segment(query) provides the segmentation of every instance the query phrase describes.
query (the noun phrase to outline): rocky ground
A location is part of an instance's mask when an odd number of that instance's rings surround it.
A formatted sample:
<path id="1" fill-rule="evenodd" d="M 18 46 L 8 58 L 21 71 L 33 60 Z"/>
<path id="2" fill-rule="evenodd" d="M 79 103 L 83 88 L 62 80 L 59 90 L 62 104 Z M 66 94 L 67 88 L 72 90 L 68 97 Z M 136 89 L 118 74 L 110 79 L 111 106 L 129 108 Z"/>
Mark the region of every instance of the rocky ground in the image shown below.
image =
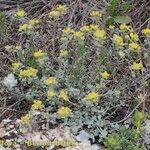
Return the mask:
<path id="1" fill-rule="evenodd" d="M 75 136 L 71 133 L 68 127 L 66 127 L 60 126 L 54 129 L 46 130 L 46 129 L 43 124 L 42 126 L 42 130 L 35 132 L 25 131 L 21 124 L 21 120 L 17 119 L 18 120 L 13 121 L 9 119 L 4 119 L 0 124 L 0 150 L 15 150 L 13 149 L 20 150 L 68 150 L 105 150 L 97 144 L 91 144 L 88 138 L 88 133 L 84 132 L 86 131 L 81 131 L 79 135 Z M 50 145 L 45 147 L 44 148 L 44 144 Z M 64 143 L 65 141 L 69 143 Z M 63 143 L 64 145 L 66 147 L 63 147 Z"/>
<path id="2" fill-rule="evenodd" d="M 25 131 L 26 128 L 22 126 L 21 122 L 22 121 L 18 119 L 14 121 L 9 119 L 4 119 L 0 124 L 0 150 L 51 150 L 106 150 L 98 144 L 91 144 L 91 143 L 88 137 L 88 133 L 87 132 L 83 130 L 76 136 L 72 134 L 71 133 L 68 127 L 66 127 L 60 126 L 54 129 L 47 130 L 44 124 L 40 126 L 42 127 L 40 131 L 33 132 L 31 131 Z M 150 149 L 150 120 L 146 120 L 145 122 L 144 133 L 142 137 L 143 143 L 146 148 L 147 146 L 147 150 Z M 69 143 L 65 143 L 65 141 L 67 142 Z M 47 146 L 44 145 L 48 144 L 47 145 Z"/>

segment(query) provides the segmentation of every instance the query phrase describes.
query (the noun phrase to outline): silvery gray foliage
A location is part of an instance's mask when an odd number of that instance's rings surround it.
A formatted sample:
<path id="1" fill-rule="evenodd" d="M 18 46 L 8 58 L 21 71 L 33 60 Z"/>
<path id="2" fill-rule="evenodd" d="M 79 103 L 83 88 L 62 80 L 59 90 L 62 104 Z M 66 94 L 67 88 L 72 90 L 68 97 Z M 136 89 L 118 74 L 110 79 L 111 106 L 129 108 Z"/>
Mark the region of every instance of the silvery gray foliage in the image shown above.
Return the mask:
<path id="1" fill-rule="evenodd" d="M 16 78 L 15 80 L 15 77 L 13 73 L 8 74 L 5 78 L 4 77 L 3 83 L 8 89 L 12 90 L 12 88 L 16 86 L 18 82 Z"/>
<path id="2" fill-rule="evenodd" d="M 78 136 L 79 140 L 81 140 L 89 138 L 90 139 L 94 142 L 98 137 L 99 141 L 103 141 L 101 140 L 106 137 L 108 132 L 107 130 L 108 128 L 106 124 L 108 122 L 103 117 L 104 110 L 98 106 L 96 107 L 91 107 L 93 108 L 87 107 L 89 108 L 84 108 L 81 110 L 75 111 L 73 116 L 72 116 L 65 121 L 65 124 L 69 126 L 74 134 L 77 134 L 77 138 Z M 86 133 L 89 133 L 87 134 L 84 133 L 86 132 L 81 131 L 81 130 L 85 128 L 87 129 Z"/>
<path id="3" fill-rule="evenodd" d="M 84 130 L 81 130 L 77 136 L 76 137 L 77 141 L 80 141 L 81 142 L 89 140 L 90 136 L 90 134 Z"/>

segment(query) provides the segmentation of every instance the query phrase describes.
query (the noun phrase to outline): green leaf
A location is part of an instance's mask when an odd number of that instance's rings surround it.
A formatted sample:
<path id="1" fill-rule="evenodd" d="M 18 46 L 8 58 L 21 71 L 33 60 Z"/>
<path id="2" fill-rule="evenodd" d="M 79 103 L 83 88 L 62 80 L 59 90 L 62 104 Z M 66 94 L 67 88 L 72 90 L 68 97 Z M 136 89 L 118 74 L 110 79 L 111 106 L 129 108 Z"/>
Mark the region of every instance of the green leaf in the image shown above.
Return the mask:
<path id="1" fill-rule="evenodd" d="M 113 150 L 120 150 L 121 149 L 121 145 L 122 141 L 120 140 L 122 140 L 120 136 L 118 135 L 120 134 L 114 133 L 110 134 L 109 134 L 104 143 L 104 145 L 108 148 L 112 149 Z"/>
<path id="2" fill-rule="evenodd" d="M 122 7 L 124 7 L 122 9 L 123 13 L 125 13 L 129 11 L 131 7 L 131 2 L 128 2 L 124 3 Z"/>
<path id="3" fill-rule="evenodd" d="M 5 32 L 6 28 L 5 24 L 6 20 L 6 17 L 4 13 L 0 11 L 0 36 L 2 36 Z"/>
<path id="4" fill-rule="evenodd" d="M 114 19 L 114 20 L 116 23 L 120 23 L 123 24 L 121 23 L 127 24 L 131 22 L 132 21 L 130 17 L 128 16 L 116 16 Z"/>
<path id="5" fill-rule="evenodd" d="M 136 111 L 133 117 L 133 118 L 132 122 L 135 127 L 139 128 L 142 124 L 144 121 L 146 116 L 144 112 Z"/>
<path id="6" fill-rule="evenodd" d="M 111 0 L 108 7 L 108 12 L 110 16 L 115 17 L 117 14 L 118 12 L 117 9 L 118 11 L 117 7 L 119 3 L 119 0 Z"/>
<path id="7" fill-rule="evenodd" d="M 79 58 L 82 58 L 84 55 L 86 50 L 84 41 L 80 40 L 82 41 L 79 41 L 78 46 L 78 54 Z"/>
<path id="8" fill-rule="evenodd" d="M 108 26 L 113 24 L 114 22 L 114 18 L 112 17 L 107 17 L 106 20 L 106 25 L 108 25 Z"/>

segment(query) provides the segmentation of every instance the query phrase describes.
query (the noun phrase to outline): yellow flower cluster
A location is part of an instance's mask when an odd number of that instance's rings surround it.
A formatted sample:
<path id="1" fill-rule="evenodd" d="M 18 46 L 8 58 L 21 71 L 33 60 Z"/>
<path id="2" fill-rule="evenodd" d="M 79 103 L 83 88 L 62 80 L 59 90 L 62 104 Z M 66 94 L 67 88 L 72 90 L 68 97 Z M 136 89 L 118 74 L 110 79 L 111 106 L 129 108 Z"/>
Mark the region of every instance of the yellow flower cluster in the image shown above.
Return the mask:
<path id="1" fill-rule="evenodd" d="M 73 30 L 69 27 L 66 28 L 61 31 L 65 34 L 68 34 L 73 33 Z"/>
<path id="2" fill-rule="evenodd" d="M 27 31 L 28 29 L 28 24 L 25 23 L 25 24 L 19 26 L 19 31 Z"/>
<path id="3" fill-rule="evenodd" d="M 90 14 L 91 17 L 101 17 L 102 15 L 100 11 L 96 10 L 94 12 L 93 10 Z"/>
<path id="4" fill-rule="evenodd" d="M 25 114 L 27 115 L 21 117 L 21 120 L 22 124 L 29 124 L 30 120 L 29 114 Z"/>
<path id="5" fill-rule="evenodd" d="M 12 63 L 12 69 L 15 70 L 20 68 L 22 64 L 19 62 L 17 63 Z"/>
<path id="6" fill-rule="evenodd" d="M 44 53 L 41 49 L 36 52 L 35 51 L 33 55 L 36 59 L 40 59 L 42 58 L 47 54 L 45 53 Z"/>
<path id="7" fill-rule="evenodd" d="M 57 17 L 61 14 L 59 13 L 61 12 L 54 10 L 50 12 L 49 11 L 49 16 L 52 17 Z"/>
<path id="8" fill-rule="evenodd" d="M 114 42 L 116 46 L 121 47 L 125 46 L 124 45 L 124 42 L 122 37 L 117 35 L 114 35 L 113 39 L 113 43 Z"/>
<path id="9" fill-rule="evenodd" d="M 63 12 L 64 13 L 67 9 L 66 5 L 57 5 L 55 9 L 56 10 L 60 12 Z"/>
<path id="10" fill-rule="evenodd" d="M 143 66 L 142 67 L 142 63 L 139 63 L 133 62 L 132 66 L 131 64 L 131 69 L 134 70 L 141 70 Z"/>
<path id="11" fill-rule="evenodd" d="M 84 33 L 91 31 L 90 26 L 86 25 L 85 25 L 81 27 L 80 30 L 82 32 L 86 32 Z"/>
<path id="12" fill-rule="evenodd" d="M 139 38 L 137 34 L 135 33 L 130 33 L 130 38 L 134 41 L 139 41 Z"/>
<path id="13" fill-rule="evenodd" d="M 22 69 L 20 70 L 19 75 L 21 78 L 26 77 L 33 77 L 37 76 L 38 70 L 34 68 L 30 67 L 29 68 L 24 70 Z"/>
<path id="14" fill-rule="evenodd" d="M 61 117 L 65 118 L 70 116 L 71 114 L 71 110 L 67 107 L 62 106 L 62 107 L 58 109 L 57 114 Z"/>
<path id="15" fill-rule="evenodd" d="M 137 43 L 131 42 L 133 43 L 129 43 L 129 48 L 135 50 L 139 50 L 140 49 L 140 45 Z"/>
<path id="16" fill-rule="evenodd" d="M 131 31 L 131 26 L 130 25 L 122 24 L 121 23 L 120 28 L 121 30 L 130 31 Z"/>
<path id="17" fill-rule="evenodd" d="M 42 106 L 42 101 L 40 100 L 34 100 L 31 108 L 33 110 L 37 110 L 41 109 L 43 105 Z"/>
<path id="18" fill-rule="evenodd" d="M 83 40 L 84 38 L 84 34 L 80 31 L 75 31 L 74 34 L 74 38 L 81 39 Z"/>
<path id="19" fill-rule="evenodd" d="M 105 39 L 106 37 L 106 32 L 103 30 L 98 29 L 94 32 L 94 36 L 98 39 Z"/>
<path id="20" fill-rule="evenodd" d="M 145 28 L 147 29 L 143 29 L 142 32 L 145 36 L 150 36 L 150 28 Z"/>
<path id="21" fill-rule="evenodd" d="M 98 93 L 93 91 L 94 92 L 91 92 L 87 95 L 86 95 L 85 99 L 93 101 L 96 101 L 97 100 L 99 96 Z"/>
<path id="22" fill-rule="evenodd" d="M 49 77 L 48 79 L 44 80 L 44 84 L 47 85 L 55 85 L 57 82 L 55 77 Z"/>
<path id="23" fill-rule="evenodd" d="M 24 10 L 20 9 L 16 11 L 18 12 L 15 13 L 15 17 L 24 17 L 26 13 L 25 12 Z"/>
<path id="24" fill-rule="evenodd" d="M 94 24 L 90 24 L 91 31 L 92 30 L 98 30 L 99 26 L 100 25 Z"/>
<path id="25" fill-rule="evenodd" d="M 57 94 L 53 91 L 49 91 L 51 90 L 47 91 L 47 97 L 52 97 L 56 95 Z"/>
<path id="26" fill-rule="evenodd" d="M 39 22 L 39 21 L 35 19 L 32 19 L 30 20 L 26 23 L 22 25 L 19 26 L 19 31 L 26 31 L 35 27 Z"/>
<path id="27" fill-rule="evenodd" d="M 63 89 L 61 90 L 60 91 L 59 98 L 61 98 L 63 100 L 67 101 L 68 99 L 68 91 L 64 89 Z"/>
<path id="28" fill-rule="evenodd" d="M 105 79 L 108 79 L 110 75 L 107 71 L 103 71 L 105 72 L 100 73 L 101 77 Z"/>
<path id="29" fill-rule="evenodd" d="M 65 14 L 67 10 L 67 9 L 66 5 L 57 5 L 54 10 L 53 9 L 50 13 L 49 11 L 49 16 L 52 17 L 58 17 L 62 14 Z"/>
<path id="30" fill-rule="evenodd" d="M 68 55 L 68 51 L 64 49 L 60 50 L 59 56 L 62 57 L 67 57 Z"/>

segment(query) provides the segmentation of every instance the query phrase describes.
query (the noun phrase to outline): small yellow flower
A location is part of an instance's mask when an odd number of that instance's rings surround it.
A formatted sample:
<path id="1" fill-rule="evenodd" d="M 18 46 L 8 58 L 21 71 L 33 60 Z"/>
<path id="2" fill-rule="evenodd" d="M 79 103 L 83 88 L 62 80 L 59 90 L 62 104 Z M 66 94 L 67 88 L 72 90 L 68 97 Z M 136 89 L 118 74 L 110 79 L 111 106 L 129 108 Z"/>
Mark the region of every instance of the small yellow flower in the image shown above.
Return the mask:
<path id="1" fill-rule="evenodd" d="M 96 10 L 97 11 L 92 11 L 90 14 L 91 17 L 101 17 L 102 15 L 100 11 Z"/>
<path id="2" fill-rule="evenodd" d="M 105 79 L 108 79 L 110 75 L 107 71 L 103 71 L 105 72 L 100 73 L 101 77 Z"/>
<path id="3" fill-rule="evenodd" d="M 62 107 L 58 109 L 57 114 L 61 117 L 65 118 L 70 116 L 71 114 L 71 109 L 70 109 L 67 107 L 62 106 Z"/>
<path id="4" fill-rule="evenodd" d="M 129 43 L 129 48 L 133 49 L 134 50 L 139 50 L 140 49 L 140 45 L 137 43 L 131 42 L 133 43 Z"/>
<path id="5" fill-rule="evenodd" d="M 19 69 L 22 64 L 18 62 L 19 63 L 12 63 L 12 69 L 14 70 Z"/>
<path id="6" fill-rule="evenodd" d="M 50 91 L 47 91 L 47 97 L 52 97 L 56 95 L 56 93 L 52 91 L 48 90 Z"/>
<path id="7" fill-rule="evenodd" d="M 141 63 L 132 62 L 134 63 L 131 65 L 131 69 L 136 70 L 141 70 L 143 66 L 142 65 Z"/>
<path id="8" fill-rule="evenodd" d="M 92 30 L 98 30 L 99 26 L 100 25 L 94 24 L 90 24 L 91 31 Z"/>
<path id="9" fill-rule="evenodd" d="M 26 13 L 25 12 L 24 10 L 19 10 L 21 9 L 17 10 L 17 12 L 15 14 L 16 17 L 24 17 Z"/>
<path id="10" fill-rule="evenodd" d="M 61 13 L 63 12 L 64 13 L 67 9 L 66 5 L 57 5 L 55 9 Z"/>
<path id="11" fill-rule="evenodd" d="M 60 98 L 66 101 L 68 100 L 68 91 L 64 89 L 60 90 L 59 98 Z"/>
<path id="12" fill-rule="evenodd" d="M 31 108 L 33 110 L 37 110 L 41 109 L 43 105 L 42 106 L 42 101 L 40 100 L 34 100 Z"/>
<path id="13" fill-rule="evenodd" d="M 25 24 L 19 26 L 19 31 L 27 31 L 28 29 L 28 24 L 25 23 Z"/>
<path id="14" fill-rule="evenodd" d="M 90 92 L 87 96 L 86 94 L 85 100 L 86 99 L 93 101 L 96 101 L 97 100 L 99 96 L 98 93 L 93 91 L 94 92 Z"/>
<path id="15" fill-rule="evenodd" d="M 122 37 L 117 35 L 115 35 L 114 34 L 113 41 L 116 45 L 116 46 L 120 47 L 124 46 L 124 42 Z"/>
<path id="16" fill-rule="evenodd" d="M 52 10 L 54 11 L 49 12 L 49 16 L 52 17 L 57 17 L 61 14 L 60 13 L 59 11 Z"/>
<path id="17" fill-rule="evenodd" d="M 94 34 L 95 37 L 99 39 L 105 39 L 106 37 L 106 32 L 103 30 L 97 29 Z"/>
<path id="18" fill-rule="evenodd" d="M 36 25 L 40 22 L 38 20 L 34 19 L 30 19 L 28 22 L 28 29 L 31 29 L 35 27 L 35 25 Z"/>
<path id="19" fill-rule="evenodd" d="M 125 24 L 121 24 L 120 27 L 121 31 L 122 30 L 130 31 L 131 30 L 131 26 Z"/>
<path id="20" fill-rule="evenodd" d="M 20 69 L 22 70 L 20 70 L 19 75 L 21 77 L 33 77 L 37 75 L 38 70 L 31 67 L 25 70 Z"/>
<path id="21" fill-rule="evenodd" d="M 36 52 L 34 52 L 33 56 L 38 59 L 44 58 L 43 57 L 47 54 L 45 53 L 40 49 Z"/>
<path id="22" fill-rule="evenodd" d="M 56 78 L 54 77 L 49 77 L 48 79 L 44 80 L 44 84 L 47 85 L 54 85 L 58 82 L 56 82 Z"/>
<path id="23" fill-rule="evenodd" d="M 66 28 L 61 31 L 65 34 L 69 34 L 73 32 L 73 30 L 69 27 Z"/>
<path id="24" fill-rule="evenodd" d="M 89 32 L 90 30 L 90 26 L 86 25 L 80 28 L 81 33 L 82 32 Z"/>
<path id="25" fill-rule="evenodd" d="M 143 29 L 142 32 L 145 36 L 150 36 L 150 28 L 145 28 L 147 29 Z"/>
<path id="26" fill-rule="evenodd" d="M 68 55 L 68 51 L 63 49 L 59 51 L 61 52 L 60 53 L 59 56 L 62 57 L 67 57 Z"/>
<path id="27" fill-rule="evenodd" d="M 29 124 L 30 120 L 29 114 L 25 114 L 27 115 L 21 117 L 21 120 L 22 124 Z"/>
<path id="28" fill-rule="evenodd" d="M 75 33 L 74 31 L 74 36 L 75 38 L 84 39 L 84 34 L 80 31 L 76 31 Z"/>
<path id="29" fill-rule="evenodd" d="M 27 69 L 27 74 L 28 72 L 27 76 L 29 77 L 36 76 L 38 72 L 38 70 L 34 68 L 30 67 L 31 68 Z"/>
<path id="30" fill-rule="evenodd" d="M 27 71 L 22 69 L 21 69 L 19 73 L 19 77 L 26 77 L 27 75 Z"/>
<path id="31" fill-rule="evenodd" d="M 130 33 L 130 38 L 134 41 L 139 41 L 139 38 L 137 34 L 135 33 Z"/>

